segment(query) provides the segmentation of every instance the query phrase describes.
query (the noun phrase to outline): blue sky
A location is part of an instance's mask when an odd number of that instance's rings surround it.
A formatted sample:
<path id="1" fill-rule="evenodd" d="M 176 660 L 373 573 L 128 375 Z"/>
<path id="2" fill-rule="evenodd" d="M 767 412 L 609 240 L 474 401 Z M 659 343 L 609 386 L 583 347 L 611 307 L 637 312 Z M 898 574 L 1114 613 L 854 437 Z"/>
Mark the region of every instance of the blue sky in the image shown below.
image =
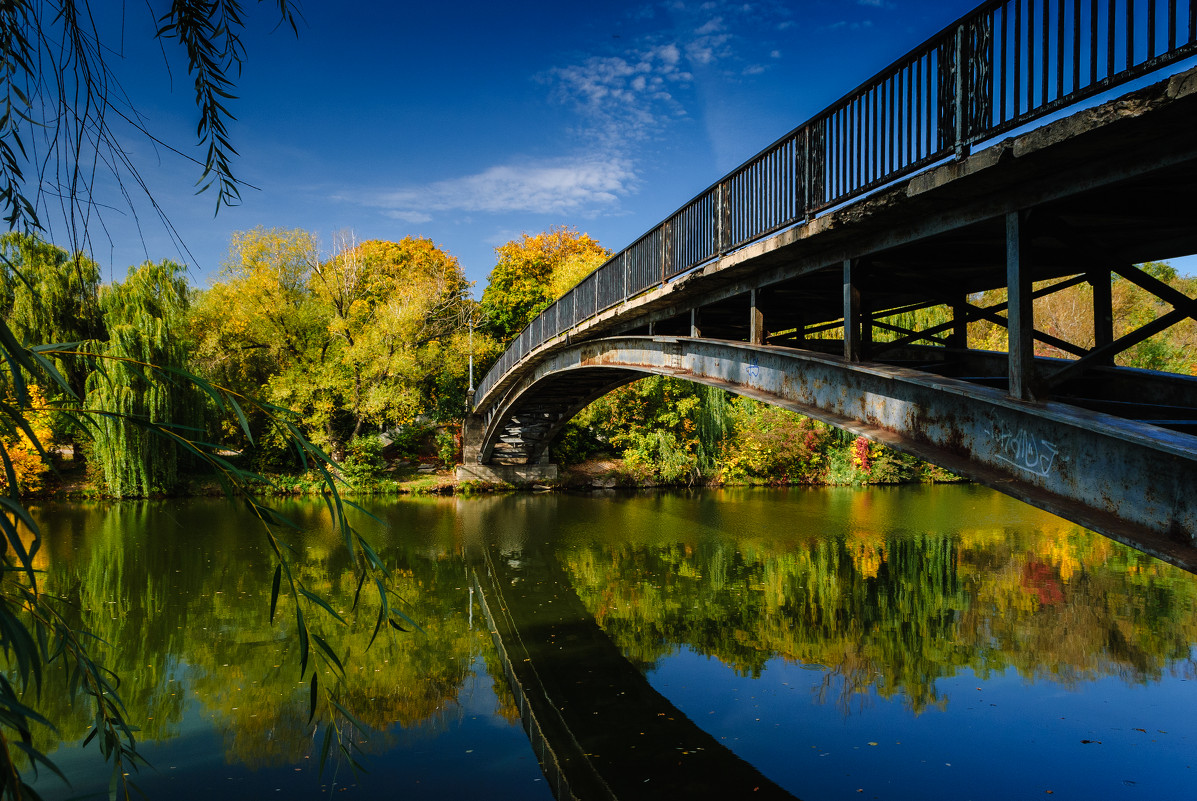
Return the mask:
<path id="1" fill-rule="evenodd" d="M 213 216 L 214 197 L 193 194 L 198 168 L 142 140 L 131 146 L 146 179 L 188 250 L 182 255 L 162 226 L 141 206 L 140 231 L 118 201 L 103 216 L 106 231 L 92 226 L 93 252 L 108 280 L 148 257 L 187 261 L 195 285 L 206 285 L 226 258 L 230 233 L 259 225 L 311 229 L 329 251 L 338 233 L 351 231 L 358 240 L 426 236 L 459 259 L 479 295 L 500 243 L 556 225 L 572 225 L 617 251 L 739 163 L 971 8 L 974 0 L 844 0 L 840 2 L 742 2 L 671 0 L 653 3 L 335 3 L 306 1 L 298 39 L 287 29 L 274 29 L 269 3 L 251 10 L 245 42 L 248 56 L 233 107 L 237 176 L 259 188 L 243 191 L 243 204 Z M 180 53 L 168 49 L 172 75 L 150 37 L 153 16 L 131 2 L 124 17 L 124 59 L 110 59 L 123 86 L 160 139 L 185 148 L 194 143 L 195 113 Z"/>

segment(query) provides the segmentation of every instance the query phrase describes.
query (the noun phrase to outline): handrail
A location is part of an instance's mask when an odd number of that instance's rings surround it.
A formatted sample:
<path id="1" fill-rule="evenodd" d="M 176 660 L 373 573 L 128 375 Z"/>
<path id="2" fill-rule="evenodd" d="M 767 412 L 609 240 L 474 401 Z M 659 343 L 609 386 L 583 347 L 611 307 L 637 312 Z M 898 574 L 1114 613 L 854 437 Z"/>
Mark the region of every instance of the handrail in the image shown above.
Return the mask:
<path id="1" fill-rule="evenodd" d="M 515 339 L 482 380 L 476 396 L 482 398 L 531 351 L 582 322 L 654 286 L 658 286 L 702 264 L 787 227 L 806 222 L 823 212 L 946 158 L 962 158 L 976 144 L 1197 53 L 1197 0 L 987 0 L 711 185 L 625 249 L 617 253 L 539 315 Z"/>

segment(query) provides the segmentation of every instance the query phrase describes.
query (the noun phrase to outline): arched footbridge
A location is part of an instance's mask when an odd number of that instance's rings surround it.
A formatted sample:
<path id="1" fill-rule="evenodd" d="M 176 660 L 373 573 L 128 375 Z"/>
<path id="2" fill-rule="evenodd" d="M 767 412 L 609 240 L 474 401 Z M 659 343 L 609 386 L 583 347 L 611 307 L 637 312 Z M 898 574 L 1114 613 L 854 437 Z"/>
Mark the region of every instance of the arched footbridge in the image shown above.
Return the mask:
<path id="1" fill-rule="evenodd" d="M 1009 0 L 983 4 L 745 163 L 615 256 L 531 322 L 480 383 L 466 430 L 466 476 L 534 479 L 545 474 L 549 442 L 574 413 L 613 388 L 649 374 L 675 375 L 783 406 L 902 449 L 1197 572 L 1197 377 L 1115 366 L 1116 355 L 1197 314 L 1197 302 L 1136 264 L 1197 253 L 1197 1 L 1173 3 L 1115 0 Z M 1036 322 L 1036 307 L 1063 299 L 1083 298 L 1092 328 L 1074 342 Z M 1160 314 L 1137 327 L 1115 317 L 1118 281 L 1153 294 Z M 985 351 L 969 340 L 968 324 L 982 319 L 1007 329 L 1008 352 Z M 935 307 L 944 323 L 918 325 L 919 311 Z M 983 304 L 988 290 L 1004 290 L 1005 301 Z"/>

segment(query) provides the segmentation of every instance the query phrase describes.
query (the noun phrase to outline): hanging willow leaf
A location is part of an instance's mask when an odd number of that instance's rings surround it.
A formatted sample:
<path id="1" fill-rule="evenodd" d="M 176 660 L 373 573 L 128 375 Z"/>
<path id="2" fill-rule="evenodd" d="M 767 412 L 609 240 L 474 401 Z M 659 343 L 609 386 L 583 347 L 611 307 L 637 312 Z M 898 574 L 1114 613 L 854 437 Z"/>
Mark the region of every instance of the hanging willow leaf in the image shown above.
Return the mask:
<path id="1" fill-rule="evenodd" d="M 282 575 L 282 564 L 276 566 L 272 584 L 270 603 L 270 613 L 269 620 L 273 622 L 276 610 Z"/>
<path id="2" fill-rule="evenodd" d="M 318 672 L 313 672 L 310 684 L 310 711 L 308 723 L 311 724 L 315 717 L 318 697 Z"/>
<path id="3" fill-rule="evenodd" d="M 345 673 L 344 666 L 341 659 L 339 658 L 328 643 L 319 635 L 313 632 L 312 639 L 331 663 L 339 675 L 344 679 Z"/>
<path id="4" fill-rule="evenodd" d="M 300 644 L 300 679 L 306 674 L 306 670 L 309 654 L 309 633 L 303 616 L 302 609 L 297 607 L 296 611 L 297 621 L 297 632 Z"/>
<path id="5" fill-rule="evenodd" d="M 301 586 L 297 588 L 299 593 L 325 611 L 339 622 L 345 624 L 346 622 L 342 616 L 331 607 L 324 599 Z"/>

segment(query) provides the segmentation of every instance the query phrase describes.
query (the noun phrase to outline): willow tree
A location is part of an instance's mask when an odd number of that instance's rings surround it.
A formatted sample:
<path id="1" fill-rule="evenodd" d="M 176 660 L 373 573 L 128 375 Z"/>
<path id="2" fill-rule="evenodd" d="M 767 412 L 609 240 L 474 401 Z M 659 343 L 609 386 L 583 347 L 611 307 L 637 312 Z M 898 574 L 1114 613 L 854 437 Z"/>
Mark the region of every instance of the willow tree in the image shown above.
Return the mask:
<path id="1" fill-rule="evenodd" d="M 26 344 L 69 343 L 102 337 L 102 325 L 98 303 L 100 272 L 97 264 L 81 253 L 72 253 L 32 235 L 10 232 L 0 237 L 0 313 L 16 338 Z M 71 360 L 56 356 L 51 359 L 76 393 L 82 392 L 86 372 Z"/>
<path id="2" fill-rule="evenodd" d="M 109 339 L 97 344 L 96 369 L 86 378 L 87 407 L 94 420 L 92 458 L 102 474 L 110 494 L 119 497 L 145 496 L 169 491 L 177 484 L 179 451 L 174 437 L 188 437 L 189 429 L 177 426 L 186 420 L 195 425 L 198 408 L 193 387 L 171 371 L 184 368 L 189 354 L 179 336 L 189 301 L 183 267 L 168 260 L 130 269 L 126 281 L 101 288 L 100 303 Z"/>
<path id="3" fill-rule="evenodd" d="M 137 215 L 133 198 L 148 185 L 138 170 L 139 150 L 130 141 L 159 143 L 115 78 L 111 63 L 129 50 L 145 47 L 160 53 L 164 72 L 187 76 L 197 111 L 198 188 L 215 196 L 216 207 L 237 203 L 240 185 L 231 169 L 236 152 L 229 134 L 235 87 L 247 55 L 242 36 L 250 16 L 241 1 L 141 3 L 150 27 L 132 21 L 138 4 L 118 4 L 120 24 L 98 24 L 92 0 L 10 0 L 0 3 L 0 212 L 10 231 L 46 233 L 54 219 L 63 221 L 74 250 L 86 249 L 91 231 L 102 229 L 101 212 L 126 202 Z M 42 542 L 38 527 L 18 496 L 16 476 L 0 442 L 0 459 L 10 489 L 0 499 L 0 653 L 8 661 L 0 693 L 0 799 L 36 798 L 15 758 L 18 751 L 38 766 L 59 772 L 33 742 L 32 725 L 49 722 L 36 710 L 44 667 L 54 661 L 67 664 L 73 693 L 91 700 L 94 725 L 84 742 L 96 745 L 113 766 L 111 795 L 131 796 L 130 774 L 140 761 L 132 727 L 118 695 L 119 679 L 93 659 L 94 638 L 78 628 L 73 614 L 63 614 L 56 599 L 40 591 L 34 559 Z M 123 418 L 116 408 L 134 408 L 138 399 L 153 417 L 170 401 L 164 372 L 110 354 L 131 353 L 177 356 L 158 321 L 171 318 L 166 306 L 184 303 L 176 270 L 158 266 L 166 281 L 143 274 L 144 288 L 159 287 L 157 314 L 139 314 L 155 308 L 153 293 L 137 299 L 132 275 L 121 290 L 136 302 L 127 312 L 111 297 L 106 305 L 120 330 L 104 344 L 103 370 L 88 378 L 96 401 L 113 405 L 96 417 L 76 416 L 79 428 L 98 431 L 101 448 Z M 68 354 L 51 343 L 21 342 L 5 320 L 0 320 L 0 371 L 15 400 L 0 405 L 0 420 L 29 434 L 38 453 L 44 455 L 43 443 L 29 424 L 30 378 L 78 403 L 77 394 L 50 359 Z M 311 717 L 317 714 L 317 669 L 308 662 L 312 653 L 343 675 L 340 659 L 318 638 L 311 637 L 304 611 L 324 607 L 292 573 L 288 559 L 268 524 L 264 531 L 277 558 L 270 617 L 281 591 L 294 600 L 301 679 L 311 673 Z M 192 453 L 217 469 L 230 496 L 241 497 L 264 523 L 278 522 L 278 515 L 254 501 L 250 476 L 219 457 L 212 447 L 196 442 Z M 330 477 L 329 509 L 361 576 L 386 577 L 387 569 L 348 523 Z M 340 751 L 349 755 L 356 739 L 343 737 L 339 704 L 326 684 L 321 712 L 327 720 L 324 754 L 334 735 Z M 229 390 L 195 379 L 194 383 L 224 407 L 253 403 Z M 296 30 L 294 0 L 270 0 L 271 16 Z M 323 469 L 324 456 L 291 427 L 294 444 Z M 384 584 L 379 579 L 379 627 L 394 614 Z M 117 371 L 126 371 L 138 389 L 127 395 L 114 391 Z M 151 195 L 144 203 L 161 217 L 162 209 Z M 166 142 L 165 147 L 179 153 L 184 145 Z M 149 330 L 137 332 L 138 322 L 152 322 Z"/>

